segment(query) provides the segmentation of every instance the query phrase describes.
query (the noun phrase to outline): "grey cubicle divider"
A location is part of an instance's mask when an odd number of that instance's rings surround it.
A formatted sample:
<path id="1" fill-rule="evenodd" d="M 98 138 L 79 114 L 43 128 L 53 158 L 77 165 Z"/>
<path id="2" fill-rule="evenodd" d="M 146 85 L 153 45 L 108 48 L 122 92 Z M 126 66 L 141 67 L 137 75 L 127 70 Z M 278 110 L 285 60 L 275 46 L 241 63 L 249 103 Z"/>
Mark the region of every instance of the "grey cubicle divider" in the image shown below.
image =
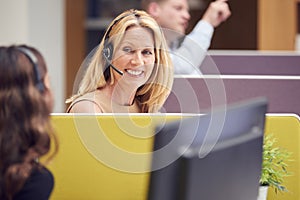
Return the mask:
<path id="1" fill-rule="evenodd" d="M 234 75 L 285 75 L 300 76 L 300 52 L 271 51 L 273 52 L 247 51 L 209 51 L 202 64 L 200 68 L 203 74 L 211 74 Z M 212 64 L 217 66 L 219 73 L 215 69 L 211 67 Z"/>
<path id="2" fill-rule="evenodd" d="M 182 83 L 189 82 L 197 97 L 194 99 L 190 98 L 189 95 L 181 96 L 179 97 L 177 93 L 171 93 L 164 106 L 166 112 L 176 113 L 181 112 L 188 112 L 192 113 L 204 111 L 212 107 L 212 92 L 218 92 L 213 90 L 209 91 L 206 83 L 215 81 L 222 82 L 224 86 L 226 102 L 227 104 L 262 96 L 267 97 L 269 102 L 268 113 L 295 113 L 300 115 L 300 77 L 285 77 L 287 76 L 277 77 L 241 76 L 233 76 L 224 75 L 220 76 L 187 77 L 176 77 L 174 81 L 173 91 L 183 90 Z M 193 106 L 186 106 L 189 105 L 199 104 L 199 110 L 195 110 Z M 182 109 L 184 105 L 180 105 L 179 99 L 185 101 L 185 107 Z"/>
<path id="3" fill-rule="evenodd" d="M 283 52 L 275 51 L 271 52 L 249 51 L 209 51 L 200 68 L 204 76 L 181 76 L 175 77 L 172 93 L 167 100 L 164 106 L 165 112 L 189 112 L 194 113 L 210 109 L 217 105 L 214 102 L 220 101 L 217 104 L 231 103 L 260 96 L 264 96 L 268 98 L 269 104 L 268 113 L 295 113 L 300 115 L 300 56 L 299 52 Z M 185 85 L 190 85 L 191 89 L 187 89 Z M 220 85 L 215 88 L 214 83 Z M 196 103 L 199 108 L 194 106 Z M 223 92 L 221 87 L 223 83 Z M 183 90 L 185 95 L 181 94 Z M 218 100 L 223 98 L 226 100 Z"/>

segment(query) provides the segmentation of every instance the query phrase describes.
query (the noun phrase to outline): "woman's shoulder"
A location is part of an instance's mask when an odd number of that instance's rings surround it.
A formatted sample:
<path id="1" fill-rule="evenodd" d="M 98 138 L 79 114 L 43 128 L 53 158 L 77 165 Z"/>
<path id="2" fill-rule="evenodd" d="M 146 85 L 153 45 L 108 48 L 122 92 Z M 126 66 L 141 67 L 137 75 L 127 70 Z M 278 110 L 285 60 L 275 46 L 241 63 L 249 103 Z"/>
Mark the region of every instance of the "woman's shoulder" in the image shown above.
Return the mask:
<path id="1" fill-rule="evenodd" d="M 74 113 L 101 113 L 102 111 L 100 104 L 97 101 L 99 95 L 97 91 L 93 91 L 95 92 L 90 92 L 83 95 L 79 97 L 72 102 L 67 110 L 67 112 Z"/>
<path id="2" fill-rule="evenodd" d="M 41 168 L 35 168 L 32 172 L 29 178 L 28 178 L 20 192 L 18 192 L 14 198 L 14 200 L 20 200 L 35 199 L 48 200 L 51 193 L 53 189 L 54 183 L 54 178 L 52 174 L 47 168 L 43 167 Z"/>

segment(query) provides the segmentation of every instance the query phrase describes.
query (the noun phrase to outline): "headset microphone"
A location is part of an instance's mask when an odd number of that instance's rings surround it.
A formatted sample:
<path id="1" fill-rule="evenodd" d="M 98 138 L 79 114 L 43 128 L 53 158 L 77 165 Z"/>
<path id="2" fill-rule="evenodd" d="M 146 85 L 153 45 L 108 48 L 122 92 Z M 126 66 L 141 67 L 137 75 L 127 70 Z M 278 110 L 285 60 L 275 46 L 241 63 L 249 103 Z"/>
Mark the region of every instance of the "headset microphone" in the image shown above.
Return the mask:
<path id="1" fill-rule="evenodd" d="M 124 74 L 121 70 L 117 69 L 111 62 L 111 58 L 110 60 L 111 54 L 111 50 L 112 52 L 111 48 L 107 47 L 106 46 L 103 50 L 103 56 L 108 64 L 108 68 L 109 66 L 111 67 L 118 73 L 123 76 Z"/>

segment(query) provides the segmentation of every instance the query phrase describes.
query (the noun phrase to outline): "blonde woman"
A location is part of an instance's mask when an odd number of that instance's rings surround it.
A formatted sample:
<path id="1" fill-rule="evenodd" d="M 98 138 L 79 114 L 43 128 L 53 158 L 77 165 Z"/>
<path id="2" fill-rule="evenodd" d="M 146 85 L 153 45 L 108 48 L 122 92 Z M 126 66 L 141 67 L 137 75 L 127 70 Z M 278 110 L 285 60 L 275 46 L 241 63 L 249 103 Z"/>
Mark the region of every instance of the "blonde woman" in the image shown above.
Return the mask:
<path id="1" fill-rule="evenodd" d="M 112 21 L 105 34 L 99 46 L 91 60 L 81 82 L 77 93 L 66 101 L 66 103 L 71 103 L 67 111 L 73 113 L 122 113 L 126 112 L 135 113 L 149 113 L 158 112 L 164 103 L 171 90 L 173 79 L 173 67 L 168 52 L 168 48 L 163 34 L 155 20 L 144 11 L 134 10 L 128 10 L 121 14 Z"/>

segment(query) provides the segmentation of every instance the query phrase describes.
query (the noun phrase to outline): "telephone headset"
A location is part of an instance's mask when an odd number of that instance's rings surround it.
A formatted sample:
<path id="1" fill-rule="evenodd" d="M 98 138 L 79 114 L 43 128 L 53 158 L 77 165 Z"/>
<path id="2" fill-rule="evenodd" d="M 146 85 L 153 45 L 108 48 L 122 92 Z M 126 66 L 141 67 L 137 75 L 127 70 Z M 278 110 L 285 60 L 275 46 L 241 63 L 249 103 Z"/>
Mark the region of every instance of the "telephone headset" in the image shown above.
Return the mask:
<path id="1" fill-rule="evenodd" d="M 141 15 L 137 14 L 135 10 L 132 10 L 131 13 L 128 14 L 115 20 L 112 24 L 108 29 L 105 35 L 104 40 L 104 47 L 102 53 L 107 63 L 107 66 L 106 64 L 105 69 L 110 66 L 111 67 L 118 73 L 123 76 L 124 72 L 118 69 L 113 65 L 112 64 L 113 48 L 113 44 L 110 42 L 108 42 L 109 36 L 109 35 L 111 31 L 114 26 L 115 25 L 120 21 L 126 17 L 133 15 L 137 18 L 141 17 L 139 16 Z"/>
<path id="2" fill-rule="evenodd" d="M 16 48 L 20 51 L 27 57 L 31 64 L 32 64 L 35 77 L 35 85 L 37 89 L 38 89 L 40 93 L 43 93 L 45 90 L 45 86 L 41 75 L 38 68 L 38 60 L 37 58 L 32 51 L 25 47 L 18 47 Z"/>

